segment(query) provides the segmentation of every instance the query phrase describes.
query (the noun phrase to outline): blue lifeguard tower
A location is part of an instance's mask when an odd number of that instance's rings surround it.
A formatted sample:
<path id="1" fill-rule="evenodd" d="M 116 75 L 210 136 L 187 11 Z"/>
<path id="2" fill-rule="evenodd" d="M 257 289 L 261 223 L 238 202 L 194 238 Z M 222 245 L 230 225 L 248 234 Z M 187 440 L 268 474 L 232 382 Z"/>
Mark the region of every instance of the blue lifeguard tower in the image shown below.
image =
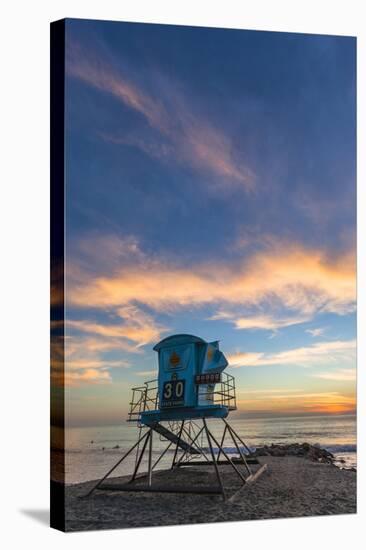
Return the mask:
<path id="1" fill-rule="evenodd" d="M 225 371 L 228 361 L 220 350 L 218 341 L 208 343 L 199 337 L 186 334 L 168 336 L 153 347 L 158 354 L 158 378 L 145 382 L 143 386 L 134 387 L 127 420 L 137 425 L 140 432 L 137 441 L 90 491 L 89 495 L 96 489 L 105 489 L 125 491 L 143 491 L 193 493 L 220 493 L 226 498 L 225 490 L 219 466 L 230 465 L 243 483 L 254 480 L 265 468 L 265 464 L 253 474 L 250 465 L 259 463 L 247 445 L 226 419 L 231 411 L 236 410 L 235 378 Z M 152 474 L 159 462 L 170 450 L 172 453 L 171 470 L 186 466 L 192 467 L 214 465 L 218 485 L 214 487 L 164 486 L 152 484 Z M 133 473 L 129 481 L 122 485 L 102 484 L 110 475 L 134 450 L 136 454 Z M 167 445 L 153 464 L 153 434 L 159 434 L 160 441 L 166 441 Z M 146 451 L 148 458 L 148 472 L 140 476 L 139 470 Z M 230 456 L 225 447 L 225 438 L 230 438 L 230 447 L 237 450 L 237 455 Z M 216 421 L 216 437 L 208 425 L 208 419 Z M 224 428 L 217 438 L 217 423 Z M 147 483 L 133 483 L 147 478 Z"/>

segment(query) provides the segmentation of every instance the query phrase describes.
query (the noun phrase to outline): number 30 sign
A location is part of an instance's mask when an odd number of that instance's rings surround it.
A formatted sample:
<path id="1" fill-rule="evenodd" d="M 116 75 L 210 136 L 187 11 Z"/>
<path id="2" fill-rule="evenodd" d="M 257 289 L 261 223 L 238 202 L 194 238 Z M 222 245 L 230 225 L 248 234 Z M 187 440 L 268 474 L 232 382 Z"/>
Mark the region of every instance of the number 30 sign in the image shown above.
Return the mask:
<path id="1" fill-rule="evenodd" d="M 164 383 L 163 387 L 161 407 L 184 406 L 184 398 L 185 380 L 172 380 Z"/>

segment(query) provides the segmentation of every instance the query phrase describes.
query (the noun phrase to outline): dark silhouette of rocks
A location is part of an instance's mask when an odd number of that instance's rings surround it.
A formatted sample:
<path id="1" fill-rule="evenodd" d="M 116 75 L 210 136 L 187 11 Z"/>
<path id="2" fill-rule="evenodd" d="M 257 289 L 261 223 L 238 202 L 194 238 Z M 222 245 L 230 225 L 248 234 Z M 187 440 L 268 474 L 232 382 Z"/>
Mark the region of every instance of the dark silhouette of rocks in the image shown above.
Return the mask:
<path id="1" fill-rule="evenodd" d="M 257 456 L 273 456 L 277 457 L 286 456 L 297 456 L 307 458 L 313 461 L 333 464 L 334 459 L 334 455 L 325 449 L 310 444 L 305 442 L 301 444 L 297 443 L 287 444 L 277 444 L 265 445 L 261 447 L 257 447 L 254 453 Z"/>

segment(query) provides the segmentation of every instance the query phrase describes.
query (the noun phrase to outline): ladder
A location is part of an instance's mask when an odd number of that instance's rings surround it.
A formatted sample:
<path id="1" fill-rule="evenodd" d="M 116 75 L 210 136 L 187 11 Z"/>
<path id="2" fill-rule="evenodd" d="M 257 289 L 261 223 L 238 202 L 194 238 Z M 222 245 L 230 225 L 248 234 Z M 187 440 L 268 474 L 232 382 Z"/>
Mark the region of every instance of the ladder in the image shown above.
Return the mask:
<path id="1" fill-rule="evenodd" d="M 183 439 L 168 429 L 158 422 L 153 422 L 145 425 L 151 428 L 156 432 L 160 434 L 161 436 L 175 444 L 183 450 L 191 454 L 201 454 L 198 450 L 188 443 Z"/>

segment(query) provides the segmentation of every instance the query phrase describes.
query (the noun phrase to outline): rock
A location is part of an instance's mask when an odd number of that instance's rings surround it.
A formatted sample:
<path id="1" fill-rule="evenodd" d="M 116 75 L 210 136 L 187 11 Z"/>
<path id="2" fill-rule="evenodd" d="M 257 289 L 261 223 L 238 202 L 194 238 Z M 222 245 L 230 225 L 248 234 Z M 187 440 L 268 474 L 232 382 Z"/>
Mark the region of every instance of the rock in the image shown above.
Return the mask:
<path id="1" fill-rule="evenodd" d="M 280 444 L 273 443 L 270 445 L 265 445 L 262 447 L 257 447 L 254 453 L 255 456 L 275 456 L 279 457 L 286 456 L 296 456 L 309 458 L 311 460 L 326 463 L 333 463 L 334 456 L 328 451 L 318 446 L 312 445 L 306 442 L 302 443 Z"/>

